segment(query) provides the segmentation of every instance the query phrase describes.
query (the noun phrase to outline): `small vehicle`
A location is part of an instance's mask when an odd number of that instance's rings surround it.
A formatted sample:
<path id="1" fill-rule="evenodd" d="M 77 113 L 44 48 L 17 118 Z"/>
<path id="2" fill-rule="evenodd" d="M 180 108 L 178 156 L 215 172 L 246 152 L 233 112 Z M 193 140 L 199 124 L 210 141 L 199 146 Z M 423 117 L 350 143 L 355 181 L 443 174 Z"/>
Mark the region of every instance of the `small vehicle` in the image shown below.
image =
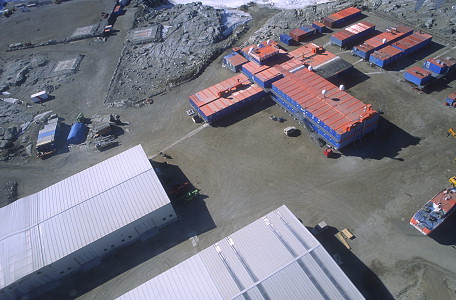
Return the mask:
<path id="1" fill-rule="evenodd" d="M 297 130 L 297 128 L 293 126 L 288 126 L 290 127 L 286 127 L 284 130 L 284 133 L 288 136 L 290 136 L 294 134 Z"/>
<path id="2" fill-rule="evenodd" d="M 334 152 L 333 149 L 329 148 L 326 148 L 323 153 L 324 153 L 325 156 L 329 158 L 333 155 Z"/>
<path id="3" fill-rule="evenodd" d="M 272 115 L 268 117 L 270 118 L 270 119 L 274 121 L 277 121 L 277 117 L 273 115 Z"/>
<path id="4" fill-rule="evenodd" d="M 174 185 L 172 190 L 168 192 L 168 195 L 171 196 L 180 196 L 187 192 L 188 188 L 189 188 L 190 184 L 189 182 L 185 182 L 181 185 L 177 184 Z"/>
<path id="5" fill-rule="evenodd" d="M 452 177 L 448 179 L 449 183 L 454 187 L 456 187 L 456 177 Z"/>
<path id="6" fill-rule="evenodd" d="M 185 193 L 185 194 L 178 198 L 178 201 L 184 201 L 188 202 L 196 198 L 196 197 L 199 193 L 200 190 L 199 189 L 195 189 L 195 190 Z"/>

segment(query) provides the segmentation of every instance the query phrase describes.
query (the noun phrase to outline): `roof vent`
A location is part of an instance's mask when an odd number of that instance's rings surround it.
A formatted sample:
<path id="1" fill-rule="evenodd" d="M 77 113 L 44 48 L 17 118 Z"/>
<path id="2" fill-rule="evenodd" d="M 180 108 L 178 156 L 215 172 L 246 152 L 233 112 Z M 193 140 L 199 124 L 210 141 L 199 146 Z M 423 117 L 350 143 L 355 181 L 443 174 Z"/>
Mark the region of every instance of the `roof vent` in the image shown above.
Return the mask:
<path id="1" fill-rule="evenodd" d="M 345 89 L 345 87 L 342 83 L 339 87 L 339 90 L 344 91 Z"/>
<path id="2" fill-rule="evenodd" d="M 326 95 L 327 91 L 326 90 L 322 90 L 322 92 L 321 92 L 324 98 L 326 98 Z"/>
<path id="3" fill-rule="evenodd" d="M 308 71 L 313 71 L 312 65 L 311 67 L 310 65 L 307 67 Z"/>
<path id="4" fill-rule="evenodd" d="M 385 37 L 382 41 L 383 44 L 387 42 L 387 39 Z"/>

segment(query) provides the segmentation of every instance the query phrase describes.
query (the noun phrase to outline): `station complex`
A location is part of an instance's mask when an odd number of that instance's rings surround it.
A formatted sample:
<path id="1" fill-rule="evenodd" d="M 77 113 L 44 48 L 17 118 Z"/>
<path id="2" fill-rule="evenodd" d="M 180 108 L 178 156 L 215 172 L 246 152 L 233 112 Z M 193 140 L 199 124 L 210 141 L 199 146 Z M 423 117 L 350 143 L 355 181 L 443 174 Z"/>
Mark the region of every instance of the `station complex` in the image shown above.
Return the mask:
<path id="1" fill-rule="evenodd" d="M 255 46 L 247 47 L 242 49 L 234 48 L 232 53 L 224 57 L 224 64 L 234 71 L 241 71 L 242 73 L 190 96 L 190 103 L 207 123 L 211 123 L 262 98 L 267 94 L 278 104 L 286 110 L 313 135 L 317 135 L 329 145 L 337 149 L 342 148 L 362 138 L 368 133 L 374 131 L 377 127 L 379 115 L 371 106 L 364 103 L 344 91 L 344 85 L 338 86 L 330 82 L 352 70 L 353 66 L 339 57 L 312 43 L 307 44 L 292 51 L 288 52 L 280 48 L 276 42 L 269 40 Z"/>

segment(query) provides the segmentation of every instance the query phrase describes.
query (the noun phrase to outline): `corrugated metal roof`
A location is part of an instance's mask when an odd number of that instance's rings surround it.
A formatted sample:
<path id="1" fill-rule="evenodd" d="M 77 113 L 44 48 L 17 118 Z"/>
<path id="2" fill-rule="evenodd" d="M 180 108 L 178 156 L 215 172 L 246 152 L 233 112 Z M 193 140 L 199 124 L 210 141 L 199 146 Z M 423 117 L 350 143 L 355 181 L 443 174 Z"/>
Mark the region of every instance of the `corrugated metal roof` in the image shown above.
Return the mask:
<path id="1" fill-rule="evenodd" d="M 414 32 L 413 34 L 406 37 L 392 44 L 392 46 L 399 48 L 397 49 L 405 50 L 409 49 L 419 44 L 424 42 L 424 41 L 432 39 L 432 36 L 428 34 L 424 33 L 422 33 Z"/>
<path id="2" fill-rule="evenodd" d="M 140 144 L 130 149 L 29 196 L 20 199 L 0 209 L 0 247 L 2 251 L 0 257 L 0 289 L 33 272 L 62 258 L 75 251 L 143 216 L 169 203 L 169 199 L 142 148 Z"/>
<path id="3" fill-rule="evenodd" d="M 237 54 L 232 55 L 231 57 L 227 58 L 227 62 L 234 66 L 238 66 L 243 64 L 249 61 L 239 54 L 235 53 Z"/>
<path id="4" fill-rule="evenodd" d="M 391 41 L 395 41 L 408 34 L 414 30 L 406 26 L 400 25 L 390 29 L 385 32 L 379 34 L 367 40 L 362 44 L 355 46 L 355 47 L 360 49 L 366 52 L 376 49 L 385 43 L 389 43 Z"/>
<path id="5" fill-rule="evenodd" d="M 431 72 L 422 68 L 417 66 L 414 66 L 412 67 L 405 72 L 408 73 L 420 79 L 422 79 L 426 77 L 431 75 Z"/>
<path id="6" fill-rule="evenodd" d="M 256 85 L 251 83 L 244 74 L 239 74 L 235 76 L 194 94 L 189 97 L 192 102 L 199 107 L 202 112 L 207 116 L 214 114 L 233 105 L 257 94 L 263 92 L 263 89 Z M 247 64 L 243 66 L 250 65 Z"/>
<path id="7" fill-rule="evenodd" d="M 350 7 L 335 13 L 325 18 L 328 18 L 332 20 L 332 21 L 336 21 L 350 16 L 361 12 L 362 11 L 354 7 Z"/>
<path id="8" fill-rule="evenodd" d="M 119 300 L 138 299 L 159 299 L 163 300 L 196 299 L 200 300 L 237 299 L 285 299 L 289 300 L 316 299 L 365 299 L 321 245 L 290 211 L 285 205 L 198 253 L 194 256 L 143 284 L 118 298 Z"/>
<path id="9" fill-rule="evenodd" d="M 330 60 L 335 58 L 337 56 L 330 52 L 324 49 L 322 52 L 314 52 L 321 47 L 313 43 L 309 43 L 290 52 L 290 55 L 301 61 L 307 65 L 309 65 L 315 68 L 324 63 Z"/>
<path id="10" fill-rule="evenodd" d="M 271 84 L 281 91 L 319 119 L 336 131 L 341 134 L 349 131 L 351 126 L 376 113 L 370 106 L 365 104 L 344 91 L 342 91 L 336 86 L 327 80 L 316 74 L 306 69 L 302 69 Z M 322 90 L 326 91 L 325 96 L 322 95 Z"/>

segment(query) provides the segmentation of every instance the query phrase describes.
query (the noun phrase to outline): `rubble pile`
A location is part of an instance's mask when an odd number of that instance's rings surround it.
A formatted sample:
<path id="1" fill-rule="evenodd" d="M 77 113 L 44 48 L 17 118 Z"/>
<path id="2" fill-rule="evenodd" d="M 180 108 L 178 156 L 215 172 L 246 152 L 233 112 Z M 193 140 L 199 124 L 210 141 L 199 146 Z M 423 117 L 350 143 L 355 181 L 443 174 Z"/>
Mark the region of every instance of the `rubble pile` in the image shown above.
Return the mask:
<path id="1" fill-rule="evenodd" d="M 143 28 L 151 28 L 160 29 L 160 34 L 154 33 L 153 38 L 154 42 L 142 43 L 135 43 L 131 40 L 127 42 L 117 71 L 113 78 L 111 88 L 106 98 L 107 102 L 115 102 L 124 104 L 133 101 L 137 101 L 164 92 L 170 87 L 178 85 L 191 79 L 202 71 L 205 66 L 226 49 L 230 47 L 233 43 L 246 28 L 245 24 L 238 26 L 230 36 L 224 36 L 225 28 L 223 10 L 217 9 L 197 3 L 185 4 L 157 10 L 143 9 L 138 13 L 134 30 L 139 30 Z"/>
<path id="2" fill-rule="evenodd" d="M 2 112 L 0 116 L 0 161 L 7 161 L 16 156 L 28 156 L 32 154 L 26 152 L 29 150 L 26 145 L 31 141 L 29 134 L 23 134 L 30 126 L 33 122 L 33 114 L 23 105 L 16 103 L 11 103 L 0 101 L 0 111 Z"/>

